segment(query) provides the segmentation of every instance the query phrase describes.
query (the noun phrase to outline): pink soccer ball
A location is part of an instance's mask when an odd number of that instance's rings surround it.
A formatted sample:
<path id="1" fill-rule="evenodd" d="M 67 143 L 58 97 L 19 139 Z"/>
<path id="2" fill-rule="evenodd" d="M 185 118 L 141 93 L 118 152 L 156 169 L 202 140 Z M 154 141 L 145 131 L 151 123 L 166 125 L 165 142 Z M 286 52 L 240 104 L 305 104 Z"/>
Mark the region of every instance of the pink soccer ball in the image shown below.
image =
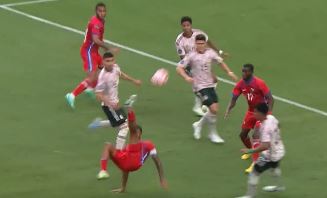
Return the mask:
<path id="1" fill-rule="evenodd" d="M 151 83 L 156 86 L 162 86 L 166 84 L 168 80 L 169 76 L 169 74 L 167 70 L 163 68 L 159 69 L 154 73 L 154 74 L 151 79 Z"/>

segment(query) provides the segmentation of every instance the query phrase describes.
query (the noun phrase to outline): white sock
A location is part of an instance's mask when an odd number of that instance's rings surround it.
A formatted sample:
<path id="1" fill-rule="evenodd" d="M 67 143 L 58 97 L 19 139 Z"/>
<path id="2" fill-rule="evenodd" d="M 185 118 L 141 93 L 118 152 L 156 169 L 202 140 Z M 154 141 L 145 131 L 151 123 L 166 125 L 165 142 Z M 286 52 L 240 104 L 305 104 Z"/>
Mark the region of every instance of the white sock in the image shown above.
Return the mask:
<path id="1" fill-rule="evenodd" d="M 198 126 L 202 128 L 204 124 L 208 122 L 209 113 L 211 113 L 209 111 L 205 113 L 203 117 L 202 116 L 198 122 Z"/>
<path id="2" fill-rule="evenodd" d="M 109 120 L 103 120 L 101 121 L 100 122 L 100 126 L 103 127 L 111 127 L 111 124 Z"/>
<path id="3" fill-rule="evenodd" d="M 118 127 L 118 134 L 116 140 L 116 149 L 121 150 L 125 147 L 127 137 L 129 130 L 128 125 L 127 127 L 127 123 L 124 124 Z"/>
<path id="4" fill-rule="evenodd" d="M 281 175 L 282 173 L 280 168 L 275 168 L 273 169 L 272 170 L 272 174 L 274 182 L 274 185 L 281 187 L 282 185 L 281 179 Z"/>
<path id="5" fill-rule="evenodd" d="M 196 96 L 195 97 L 194 109 L 201 109 L 202 105 L 202 101 L 201 101 L 200 97 Z"/>
<path id="6" fill-rule="evenodd" d="M 259 181 L 259 175 L 257 175 L 257 174 L 253 172 L 249 174 L 248 181 L 248 187 L 246 196 L 247 195 L 251 197 L 255 197 L 256 193 L 256 189 Z"/>
<path id="7" fill-rule="evenodd" d="M 216 114 L 212 114 L 209 110 L 206 117 L 207 117 L 208 128 L 209 130 L 209 134 L 218 134 L 217 131 L 216 122 L 217 124 L 217 116 Z"/>

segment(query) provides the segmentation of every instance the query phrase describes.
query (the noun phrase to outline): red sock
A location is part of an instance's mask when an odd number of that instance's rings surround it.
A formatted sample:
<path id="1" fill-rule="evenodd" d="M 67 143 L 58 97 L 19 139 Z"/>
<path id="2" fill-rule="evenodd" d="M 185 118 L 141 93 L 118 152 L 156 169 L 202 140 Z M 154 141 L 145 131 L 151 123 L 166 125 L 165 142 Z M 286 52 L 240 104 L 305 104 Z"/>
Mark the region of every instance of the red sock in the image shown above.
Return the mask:
<path id="1" fill-rule="evenodd" d="M 101 170 L 105 170 L 106 172 L 107 168 L 107 160 L 103 159 L 101 159 Z"/>
<path id="2" fill-rule="evenodd" d="M 248 148 L 251 149 L 252 147 L 251 141 L 249 137 L 248 137 L 244 139 L 242 139 L 243 144 Z"/>
<path id="3" fill-rule="evenodd" d="M 253 152 L 252 157 L 253 162 L 256 162 L 259 157 L 260 153 L 254 153 Z M 260 144 L 261 143 L 257 140 L 253 140 L 253 144 L 252 149 L 253 149 L 257 148 Z"/>
<path id="4" fill-rule="evenodd" d="M 72 93 L 75 97 L 82 93 L 86 88 L 87 88 L 88 84 L 86 80 L 83 81 L 74 89 Z"/>

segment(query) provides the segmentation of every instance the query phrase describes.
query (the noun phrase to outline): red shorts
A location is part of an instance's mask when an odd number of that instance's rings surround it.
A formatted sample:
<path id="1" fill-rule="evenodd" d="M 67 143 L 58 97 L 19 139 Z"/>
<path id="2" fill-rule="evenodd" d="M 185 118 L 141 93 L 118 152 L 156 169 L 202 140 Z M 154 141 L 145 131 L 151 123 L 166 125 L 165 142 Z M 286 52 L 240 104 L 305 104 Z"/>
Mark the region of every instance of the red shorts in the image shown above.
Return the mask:
<path id="1" fill-rule="evenodd" d="M 257 120 L 256 119 L 254 116 L 254 113 L 250 111 L 247 111 L 247 112 L 244 118 L 242 125 L 242 129 L 254 129 L 254 128 L 256 125 Z"/>
<path id="2" fill-rule="evenodd" d="M 122 171 L 129 172 L 138 170 L 141 166 L 141 154 L 137 152 L 131 152 L 124 150 L 116 150 L 113 157 L 112 158 L 113 161 Z"/>
<path id="3" fill-rule="evenodd" d="M 102 58 L 98 52 L 96 51 L 88 51 L 87 49 L 81 48 L 81 49 L 80 53 L 82 58 L 84 71 L 87 72 L 97 71 L 97 70 L 102 64 Z"/>

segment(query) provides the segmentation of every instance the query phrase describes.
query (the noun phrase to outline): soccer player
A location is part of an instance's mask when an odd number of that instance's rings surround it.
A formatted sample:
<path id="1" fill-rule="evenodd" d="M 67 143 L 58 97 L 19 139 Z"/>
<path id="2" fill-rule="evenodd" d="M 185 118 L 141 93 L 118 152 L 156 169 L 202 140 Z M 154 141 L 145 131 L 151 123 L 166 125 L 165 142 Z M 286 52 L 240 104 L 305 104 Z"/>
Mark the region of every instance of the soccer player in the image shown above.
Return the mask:
<path id="1" fill-rule="evenodd" d="M 136 116 L 130 105 L 128 108 L 128 125 L 130 132 L 130 138 L 129 143 L 126 148 L 120 149 L 116 149 L 112 144 L 108 143 L 104 146 L 104 148 L 101 160 L 101 170 L 98 175 L 98 179 L 104 179 L 109 177 L 109 173 L 107 171 L 107 166 L 108 160 L 112 160 L 122 172 L 122 179 L 121 188 L 112 191 L 121 193 L 126 191 L 126 189 L 129 173 L 135 171 L 139 170 L 143 165 L 148 157 L 150 156 L 155 164 L 159 175 L 160 183 L 163 188 L 167 188 L 167 183 L 164 174 L 163 168 L 160 160 L 158 156 L 157 151 L 154 144 L 150 141 L 141 140 L 142 130 L 141 126 L 137 125 L 136 120 Z"/>
<path id="2" fill-rule="evenodd" d="M 205 35 L 208 46 L 209 47 L 216 51 L 219 55 L 223 55 L 223 56 L 227 55 L 227 54 L 217 48 L 208 38 L 207 34 L 206 34 L 202 31 L 198 29 L 193 29 L 192 26 L 192 21 L 191 17 L 187 16 L 185 16 L 181 18 L 180 22 L 183 32 L 178 35 L 175 43 L 176 47 L 177 53 L 181 60 L 189 53 L 195 50 L 196 46 L 195 45 L 195 37 L 200 34 Z M 197 115 L 201 116 L 205 115 L 202 109 L 202 104 L 201 100 L 197 95 L 195 98 L 195 103 L 193 108 L 193 112 Z M 190 73 L 188 67 L 186 68 L 187 72 Z"/>
<path id="3" fill-rule="evenodd" d="M 281 170 L 279 166 L 280 162 L 285 154 L 285 150 L 284 145 L 281 138 L 279 126 L 279 121 L 273 116 L 269 114 L 269 108 L 266 103 L 261 103 L 254 107 L 254 117 L 259 120 L 261 124 L 258 130 L 260 138 L 260 146 L 254 149 L 249 149 L 247 148 L 241 149 L 241 152 L 246 154 L 261 153 L 261 155 L 255 164 L 253 171 L 249 174 L 248 181 L 248 187 L 246 195 L 239 198 L 251 198 L 255 197 L 256 193 L 256 189 L 258 184 L 260 175 L 266 170 L 271 169 L 275 182 L 273 186 L 267 186 L 263 187 L 263 190 L 269 192 L 281 191 L 285 189 L 282 185 L 280 180 L 281 176 Z"/>
<path id="4" fill-rule="evenodd" d="M 92 123 L 93 127 L 88 127 L 93 128 L 104 126 L 110 126 L 116 128 L 118 131 L 118 135 L 116 141 L 116 145 L 117 149 L 121 149 L 125 146 L 126 138 L 128 134 L 128 129 L 126 119 L 126 115 L 122 107 L 120 107 L 118 93 L 119 79 L 127 80 L 138 86 L 140 86 L 142 82 L 129 76 L 125 73 L 121 71 L 120 67 L 115 62 L 114 55 L 110 52 L 106 52 L 103 56 L 103 63 L 104 67 L 101 71 L 98 78 L 98 83 L 95 89 L 97 99 L 101 102 L 103 110 L 107 117 L 107 120 L 102 120 L 104 121 L 97 120 Z"/>
<path id="5" fill-rule="evenodd" d="M 195 37 L 196 50 L 189 53 L 179 62 L 177 69 L 177 73 L 186 81 L 193 84 L 193 91 L 199 96 L 201 100 L 203 105 L 206 105 L 209 109 L 201 119 L 193 124 L 194 132 L 194 138 L 198 140 L 201 138 L 201 131 L 204 124 L 207 124 L 209 128 L 209 138 L 212 142 L 217 143 L 223 143 L 224 141 L 218 134 L 216 128 L 217 115 L 218 107 L 218 98 L 215 90 L 216 80 L 215 76 L 212 71 L 212 63 L 218 63 L 225 72 L 235 81 L 237 81 L 237 77 L 229 68 L 223 61 L 223 59 L 212 49 L 207 46 L 206 38 L 204 34 L 200 34 Z M 191 76 L 187 75 L 185 69 L 188 65 L 191 70 Z"/>
<path id="6" fill-rule="evenodd" d="M 102 59 L 98 51 L 100 47 L 107 51 L 109 50 L 109 46 L 106 45 L 103 40 L 104 31 L 104 27 L 106 12 L 106 7 L 104 3 L 98 3 L 95 8 L 96 15 L 92 17 L 88 23 L 87 28 L 85 34 L 85 38 L 80 50 L 80 54 L 82 58 L 84 70 L 87 74 L 87 76 L 71 93 L 67 93 L 65 97 L 68 104 L 71 108 L 75 108 L 75 98 L 83 92 L 85 91 L 89 96 L 94 96 L 93 90 L 97 83 L 97 79 L 99 71 L 102 67 Z M 115 48 L 111 48 L 110 51 L 117 53 L 119 49 Z"/>
<path id="7" fill-rule="evenodd" d="M 248 110 L 245 115 L 242 125 L 241 130 L 240 137 L 243 143 L 246 147 L 250 149 L 250 148 L 258 146 L 257 138 L 253 138 L 251 144 L 251 140 L 248 134 L 251 130 L 251 129 L 255 128 L 257 120 L 254 116 L 254 107 L 258 104 L 264 102 L 268 103 L 269 109 L 269 113 L 271 113 L 273 108 L 274 100 L 270 90 L 264 81 L 258 77 L 254 76 L 254 66 L 251 64 L 244 64 L 242 70 L 242 78 L 236 85 L 233 90 L 232 98 L 227 108 L 225 115 L 225 119 L 227 118 L 233 108 L 235 107 L 238 97 L 242 94 L 244 95 L 248 103 Z M 246 174 L 247 173 L 251 172 L 254 164 L 253 162 L 250 167 L 245 170 Z M 242 159 L 248 159 L 251 155 L 246 154 L 242 155 Z M 254 162 L 258 158 L 257 154 L 252 155 Z"/>

